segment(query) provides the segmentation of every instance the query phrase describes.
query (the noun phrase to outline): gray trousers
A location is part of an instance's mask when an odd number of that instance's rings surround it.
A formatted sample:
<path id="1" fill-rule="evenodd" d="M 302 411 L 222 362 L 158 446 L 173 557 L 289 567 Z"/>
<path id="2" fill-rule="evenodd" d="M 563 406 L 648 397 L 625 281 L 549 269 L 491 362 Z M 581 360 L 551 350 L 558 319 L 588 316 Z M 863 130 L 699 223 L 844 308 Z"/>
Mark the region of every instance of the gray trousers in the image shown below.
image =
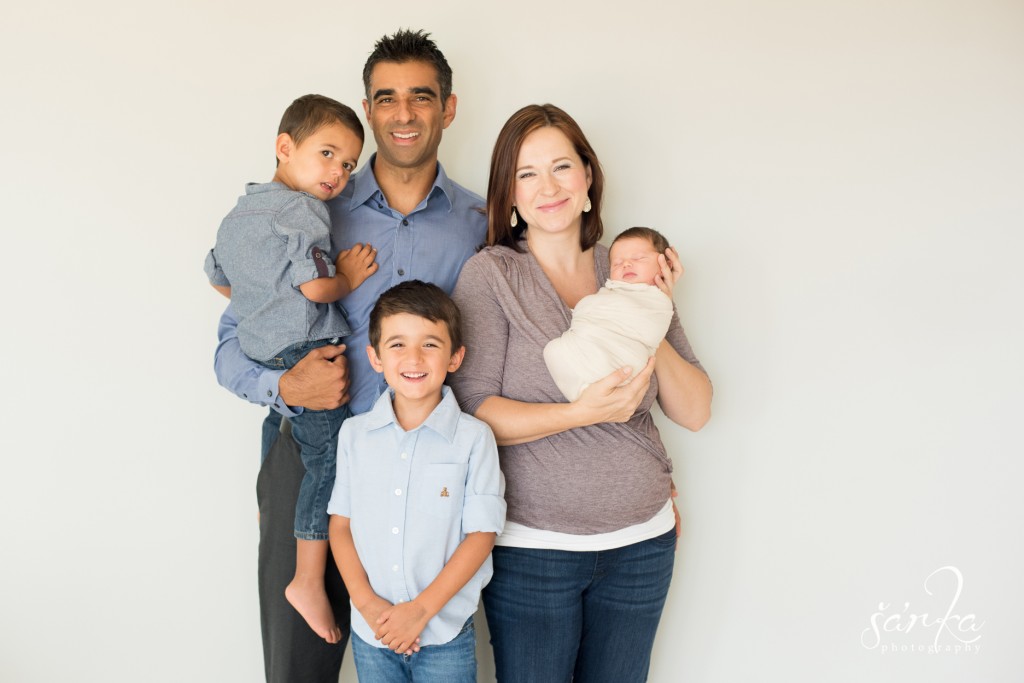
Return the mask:
<path id="1" fill-rule="evenodd" d="M 296 506 L 301 481 L 305 472 L 298 446 L 292 437 L 289 423 L 272 411 L 264 426 L 265 454 L 257 480 L 257 496 L 260 514 L 260 538 L 258 564 L 258 578 L 265 671 L 268 683 L 337 683 L 350 628 L 349 598 L 332 556 L 329 554 L 325 578 L 327 592 L 342 633 L 342 641 L 332 646 L 315 634 L 284 597 L 284 590 L 294 576 L 296 544 L 293 532 Z"/>

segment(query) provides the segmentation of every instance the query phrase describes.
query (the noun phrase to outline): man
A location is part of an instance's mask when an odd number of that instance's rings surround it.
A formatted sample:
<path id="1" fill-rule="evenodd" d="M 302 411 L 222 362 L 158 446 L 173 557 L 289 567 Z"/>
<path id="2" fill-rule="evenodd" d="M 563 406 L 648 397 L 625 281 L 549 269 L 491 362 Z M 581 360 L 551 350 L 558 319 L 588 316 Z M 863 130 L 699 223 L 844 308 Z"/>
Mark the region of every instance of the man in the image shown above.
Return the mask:
<path id="1" fill-rule="evenodd" d="M 304 409 L 331 409 L 348 401 L 354 415 L 369 410 L 384 388 L 383 378 L 370 367 L 367 355 L 369 313 L 380 294 L 398 282 L 417 279 L 435 283 L 450 294 L 463 264 L 486 239 L 486 222 L 481 198 L 449 180 L 436 157 L 443 131 L 455 118 L 457 99 L 451 92 L 453 72 L 427 33 L 404 30 L 378 40 L 362 71 L 365 90 L 364 111 L 378 148 L 366 166 L 352 176 L 343 193 L 329 203 L 332 249 L 335 254 L 360 242 L 375 246 L 379 270 L 343 301 L 353 331 L 344 347 L 325 347 L 312 351 L 289 372 L 270 371 L 248 360 L 238 346 L 230 305 L 221 320 L 215 366 L 219 382 L 242 398 L 273 407 L 264 425 L 263 459 L 256 487 L 260 513 L 259 584 L 266 677 L 268 681 L 336 682 L 349 632 L 348 598 L 334 562 L 329 560 L 325 584 L 344 637 L 333 646 L 317 636 L 284 598 L 284 590 L 294 573 L 295 540 L 291 534 L 295 503 L 304 469 L 287 423 L 280 420 Z"/>

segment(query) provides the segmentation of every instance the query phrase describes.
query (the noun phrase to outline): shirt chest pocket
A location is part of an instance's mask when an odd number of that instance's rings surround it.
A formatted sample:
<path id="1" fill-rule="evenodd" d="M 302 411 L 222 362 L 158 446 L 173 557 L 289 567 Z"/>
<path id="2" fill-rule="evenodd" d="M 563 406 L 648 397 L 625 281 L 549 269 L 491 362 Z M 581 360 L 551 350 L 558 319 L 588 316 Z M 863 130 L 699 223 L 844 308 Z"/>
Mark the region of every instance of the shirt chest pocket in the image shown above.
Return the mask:
<path id="1" fill-rule="evenodd" d="M 420 481 L 415 485 L 416 497 L 413 508 L 418 512 L 436 519 L 447 520 L 461 517 L 465 492 L 465 483 L 469 464 L 429 464 L 420 473 Z"/>

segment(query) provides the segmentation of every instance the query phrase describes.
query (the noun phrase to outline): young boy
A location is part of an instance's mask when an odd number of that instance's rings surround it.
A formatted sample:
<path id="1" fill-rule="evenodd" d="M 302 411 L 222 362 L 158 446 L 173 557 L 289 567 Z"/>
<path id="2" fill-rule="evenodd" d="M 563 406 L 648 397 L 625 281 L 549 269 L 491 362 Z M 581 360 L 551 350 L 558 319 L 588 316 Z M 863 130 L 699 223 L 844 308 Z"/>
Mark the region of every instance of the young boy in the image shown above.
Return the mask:
<path id="1" fill-rule="evenodd" d="M 673 301 L 656 284 L 656 278 L 661 272 L 659 257 L 670 247 L 663 235 L 650 228 L 635 227 L 618 234 L 609 249 L 611 277 L 597 293 L 581 299 L 574 309 L 570 328 L 561 337 L 551 340 L 544 348 L 544 360 L 555 383 L 569 401 L 574 401 L 588 385 L 625 366 L 633 367 L 635 374 L 644 368 L 665 336 L 673 314 Z"/>
<path id="2" fill-rule="evenodd" d="M 343 425 L 339 439 L 337 476 L 329 505 L 331 547 L 352 602 L 352 647 L 360 683 L 403 681 L 476 681 L 475 638 L 472 620 L 481 591 L 492 575 L 490 552 L 505 522 L 504 484 L 493 435 L 486 424 L 461 412 L 450 388 L 444 385 L 447 373 L 455 371 L 463 360 L 459 310 L 439 286 L 410 280 L 385 291 L 371 312 L 367 353 L 372 367 L 383 373 L 389 387 L 370 412 L 350 418 Z"/>
<path id="3" fill-rule="evenodd" d="M 313 348 L 337 343 L 351 331 L 342 308 L 336 303 L 375 271 L 374 250 L 361 244 L 330 261 L 329 215 L 324 202 L 339 195 L 357 164 L 364 138 L 362 124 L 352 108 L 320 95 L 306 95 L 294 101 L 283 114 L 275 147 L 278 167 L 271 183 L 251 183 L 218 229 L 216 244 L 207 257 L 205 269 L 212 285 L 230 299 L 238 320 L 238 337 L 243 352 L 266 367 L 289 370 Z M 284 594 L 316 633 L 333 644 L 342 637 L 324 588 L 328 538 L 326 505 L 334 475 L 337 434 L 349 410 L 344 407 L 325 411 L 305 411 L 291 419 L 293 434 L 300 446 L 305 472 L 295 513 L 296 574 Z"/>

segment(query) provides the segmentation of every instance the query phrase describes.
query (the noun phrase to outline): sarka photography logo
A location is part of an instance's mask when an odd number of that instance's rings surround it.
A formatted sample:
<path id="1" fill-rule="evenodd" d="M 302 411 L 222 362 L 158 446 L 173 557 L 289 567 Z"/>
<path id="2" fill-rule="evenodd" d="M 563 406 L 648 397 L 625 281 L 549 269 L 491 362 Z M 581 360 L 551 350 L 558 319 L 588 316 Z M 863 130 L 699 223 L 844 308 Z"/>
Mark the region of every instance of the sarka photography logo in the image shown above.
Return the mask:
<path id="1" fill-rule="evenodd" d="M 900 605 L 882 602 L 878 603 L 878 610 L 870 616 L 870 625 L 861 632 L 861 645 L 868 650 L 879 650 L 882 654 L 910 652 L 932 654 L 977 654 L 980 650 L 981 631 L 986 622 L 979 621 L 974 613 L 961 614 L 956 610 L 964 585 L 963 575 L 956 566 L 944 566 L 932 572 L 924 581 L 924 591 L 938 606 L 937 611 L 916 611 L 908 600 Z M 952 589 L 948 588 L 948 581 L 941 578 L 951 576 L 955 579 Z"/>

